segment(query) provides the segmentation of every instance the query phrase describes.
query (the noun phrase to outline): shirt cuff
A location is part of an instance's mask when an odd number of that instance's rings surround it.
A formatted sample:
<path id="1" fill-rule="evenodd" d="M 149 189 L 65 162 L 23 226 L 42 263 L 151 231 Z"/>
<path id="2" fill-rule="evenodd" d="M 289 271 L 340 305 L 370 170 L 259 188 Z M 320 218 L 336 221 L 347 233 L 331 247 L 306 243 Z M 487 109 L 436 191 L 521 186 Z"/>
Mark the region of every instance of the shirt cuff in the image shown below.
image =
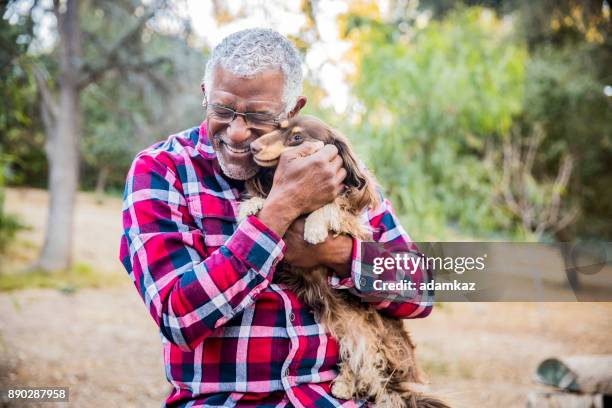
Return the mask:
<path id="1" fill-rule="evenodd" d="M 363 241 L 357 238 L 353 238 L 353 249 L 351 267 L 351 276 L 352 286 L 355 290 L 373 295 L 374 295 L 378 292 L 373 290 L 373 277 L 371 272 L 373 261 L 376 257 L 384 256 L 389 254 L 388 250 L 384 248 L 384 244 L 362 245 Z M 386 277 L 381 274 L 380 278 L 384 279 Z M 389 279 L 393 280 L 391 276 Z"/>
<path id="2" fill-rule="evenodd" d="M 226 243 L 225 247 L 235 255 L 239 259 L 266 277 L 271 272 L 279 261 L 283 259 L 285 251 L 285 244 L 281 237 L 279 236 L 256 217 L 251 215 L 242 222 L 239 225 L 234 233 Z"/>
<path id="3" fill-rule="evenodd" d="M 361 290 L 364 285 L 366 284 L 365 279 L 362 274 L 362 240 L 357 238 L 353 238 L 353 249 L 351 267 L 351 276 L 354 283 L 354 287 L 358 290 Z"/>
<path id="4" fill-rule="evenodd" d="M 328 278 L 328 284 L 334 289 L 349 289 L 362 287 L 358 284 L 361 277 L 361 240 L 354 237 L 352 237 L 353 241 L 353 246 L 351 258 L 351 272 L 350 277 L 342 278 L 332 274 Z"/>

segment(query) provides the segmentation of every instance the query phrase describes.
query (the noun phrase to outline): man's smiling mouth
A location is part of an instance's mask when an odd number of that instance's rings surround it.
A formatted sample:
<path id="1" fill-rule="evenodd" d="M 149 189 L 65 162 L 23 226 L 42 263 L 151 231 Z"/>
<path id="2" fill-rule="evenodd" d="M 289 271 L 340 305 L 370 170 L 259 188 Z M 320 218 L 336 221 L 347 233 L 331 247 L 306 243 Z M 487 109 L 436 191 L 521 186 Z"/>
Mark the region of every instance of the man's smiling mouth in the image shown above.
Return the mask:
<path id="1" fill-rule="evenodd" d="M 250 153 L 250 149 L 249 146 L 243 147 L 239 147 L 231 146 L 231 145 L 224 142 L 222 142 L 222 143 L 228 151 L 234 154 L 241 155 L 245 154 Z"/>

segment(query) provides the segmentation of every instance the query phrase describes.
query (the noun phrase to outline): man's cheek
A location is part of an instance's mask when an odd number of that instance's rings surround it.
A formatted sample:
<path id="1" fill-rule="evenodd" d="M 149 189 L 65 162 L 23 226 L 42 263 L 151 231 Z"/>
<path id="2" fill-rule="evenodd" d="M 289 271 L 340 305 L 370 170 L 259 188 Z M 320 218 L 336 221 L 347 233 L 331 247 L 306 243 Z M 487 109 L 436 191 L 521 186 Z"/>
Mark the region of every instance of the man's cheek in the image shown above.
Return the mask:
<path id="1" fill-rule="evenodd" d="M 213 125 L 209 125 L 208 130 L 209 139 L 215 144 L 219 144 L 223 136 L 223 132 L 224 132 L 223 126 L 212 124 Z"/>
<path id="2" fill-rule="evenodd" d="M 213 132 L 215 133 L 211 133 L 211 137 L 210 138 L 213 145 L 213 147 L 218 148 L 220 147 L 222 136 L 221 132 Z"/>

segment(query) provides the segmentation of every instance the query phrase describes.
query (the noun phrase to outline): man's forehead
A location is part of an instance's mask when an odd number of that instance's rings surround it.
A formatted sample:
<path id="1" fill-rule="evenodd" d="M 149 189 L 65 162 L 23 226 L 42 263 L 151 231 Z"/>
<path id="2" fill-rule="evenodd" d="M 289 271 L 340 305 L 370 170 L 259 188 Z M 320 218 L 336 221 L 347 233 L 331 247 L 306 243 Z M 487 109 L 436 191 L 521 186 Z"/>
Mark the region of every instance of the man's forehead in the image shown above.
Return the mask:
<path id="1" fill-rule="evenodd" d="M 242 97 L 231 92 L 226 91 L 222 90 L 214 90 L 210 94 L 210 103 L 233 104 L 243 104 L 247 106 L 256 106 L 271 107 L 273 108 L 282 106 L 282 102 L 280 99 L 276 99 L 250 98 L 246 99 Z"/>
<path id="2" fill-rule="evenodd" d="M 284 77 L 281 69 L 269 69 L 261 71 L 255 75 L 247 76 L 242 76 L 220 66 L 216 66 L 211 86 L 208 91 L 211 98 L 231 98 L 236 102 L 241 102 L 269 104 L 281 104 L 284 87 Z"/>

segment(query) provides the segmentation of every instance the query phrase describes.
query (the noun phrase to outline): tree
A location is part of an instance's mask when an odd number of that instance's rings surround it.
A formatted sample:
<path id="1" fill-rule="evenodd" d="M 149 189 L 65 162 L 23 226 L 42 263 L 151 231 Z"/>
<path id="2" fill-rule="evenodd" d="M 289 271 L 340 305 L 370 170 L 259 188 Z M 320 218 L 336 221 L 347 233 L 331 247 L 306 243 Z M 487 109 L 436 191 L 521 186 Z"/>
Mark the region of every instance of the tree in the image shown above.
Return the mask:
<path id="1" fill-rule="evenodd" d="M 538 180 L 534 173 L 534 164 L 539 149 L 545 137 L 543 127 L 537 124 L 528 136 L 510 134 L 503 142 L 503 159 L 495 161 L 501 161 L 503 170 L 500 178 L 494 182 L 499 200 L 521 221 L 524 231 L 533 233 L 536 239 L 540 240 L 545 232 L 555 233 L 565 228 L 574 221 L 578 213 L 578 209 L 575 205 L 571 207 L 563 199 L 567 194 L 567 189 L 574 163 L 571 153 L 565 153 L 559 165 L 558 172 L 554 180 Z M 495 174 L 492 160 L 488 162 L 490 174 Z"/>
<path id="2" fill-rule="evenodd" d="M 109 72 L 117 70 L 130 71 L 145 71 L 164 62 L 167 58 L 144 59 L 141 46 L 144 28 L 158 13 L 169 12 L 172 8 L 165 1 L 155 2 L 147 7 L 137 1 L 123 1 L 114 5 L 96 1 L 83 2 L 76 0 L 53 0 L 52 10 L 57 22 L 58 46 L 56 57 L 58 62 L 56 89 L 41 64 L 35 64 L 32 69 L 41 95 L 41 109 L 47 137 L 45 148 L 49 164 L 49 183 L 50 201 L 44 246 L 35 267 L 47 271 L 69 268 L 71 261 L 73 215 L 78 182 L 80 145 L 82 137 L 82 94 L 89 86 L 102 80 Z M 134 16 L 133 23 L 112 39 L 97 37 L 95 33 L 83 29 L 81 5 L 107 10 L 111 7 Z M 83 39 L 97 48 L 96 58 L 84 54 Z"/>
<path id="3" fill-rule="evenodd" d="M 507 26 L 491 10 L 480 8 L 464 8 L 451 12 L 442 20 L 421 24 L 419 13 L 410 16 L 413 25 L 389 23 L 367 7 L 350 11 L 343 19 L 346 36 L 354 45 L 350 55 L 356 67 L 355 86 L 357 127 L 353 132 L 362 148 L 369 153 L 369 163 L 384 185 L 396 208 L 412 232 L 425 239 L 444 236 L 447 225 L 454 224 L 466 231 L 485 233 L 508 228 L 511 219 L 492 204 L 493 191 L 488 172 L 483 164 L 488 148 L 510 130 L 514 116 L 522 111 L 524 68 L 527 52 L 522 44 L 513 42 Z"/>
<path id="4" fill-rule="evenodd" d="M 12 240 L 15 234 L 22 226 L 15 216 L 4 211 L 5 183 L 13 176 L 12 165 L 15 160 L 12 150 L 18 143 L 27 144 L 31 142 L 31 138 L 39 119 L 34 108 L 36 96 L 36 91 L 30 75 L 17 64 L 28 47 L 32 39 L 33 24 L 29 16 L 22 16 L 13 24 L 0 18 L 0 79 L 0 99 L 1 103 L 0 116 L 0 256 Z M 5 11 L 3 7 L 0 12 L 3 16 Z"/>
<path id="5" fill-rule="evenodd" d="M 179 64 L 164 63 L 143 72 L 128 71 L 109 73 L 104 81 L 88 88 L 83 94 L 83 115 L 89 125 L 83 134 L 81 188 L 95 188 L 99 198 L 109 188 L 116 191 L 124 187 L 125 175 L 135 154 L 143 148 L 169 134 L 180 130 L 177 126 L 186 127 L 200 122 L 202 115 L 200 86 L 204 53 L 191 48 L 183 39 L 153 33 L 141 51 L 148 61 L 163 56 Z M 89 21 L 90 27 L 103 22 Z"/>
<path id="6" fill-rule="evenodd" d="M 539 180 L 554 179 L 557 175 L 558 163 L 562 163 L 567 153 L 571 153 L 573 158 L 573 170 L 563 199 L 579 207 L 579 216 L 564 228 L 554 233 L 556 240 L 569 241 L 579 238 L 609 239 L 612 235 L 612 190 L 608 187 L 612 182 L 612 106 L 612 99 L 605 91 L 612 77 L 612 17 L 610 0 L 544 0 L 535 2 L 526 0 L 512 0 L 501 3 L 487 0 L 500 13 L 511 15 L 516 38 L 525 43 L 529 52 L 525 67 L 525 92 L 523 113 L 515 119 L 517 126 L 526 129 L 539 125 L 546 136 L 537 152 L 532 174 Z M 424 8 L 430 8 L 439 19 L 457 6 L 445 0 L 421 3 Z M 474 4 L 473 0 L 463 0 L 463 4 Z"/>

